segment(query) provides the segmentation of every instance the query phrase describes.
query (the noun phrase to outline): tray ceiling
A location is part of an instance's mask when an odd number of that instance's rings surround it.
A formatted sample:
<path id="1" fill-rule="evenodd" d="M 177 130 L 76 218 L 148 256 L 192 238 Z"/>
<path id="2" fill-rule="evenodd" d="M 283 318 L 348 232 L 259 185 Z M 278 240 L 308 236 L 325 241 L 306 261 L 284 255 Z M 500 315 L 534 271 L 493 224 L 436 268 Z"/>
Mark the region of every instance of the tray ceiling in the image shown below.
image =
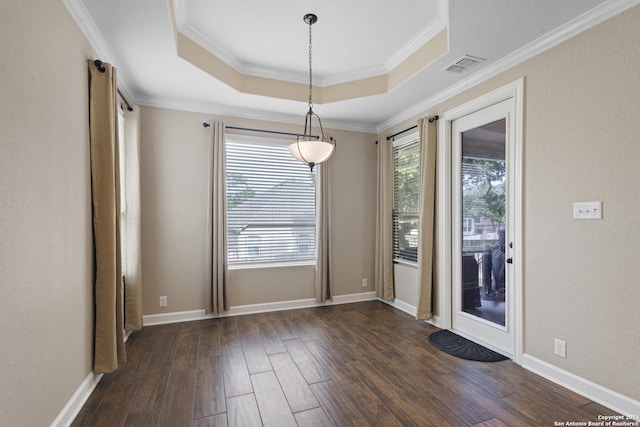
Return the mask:
<path id="1" fill-rule="evenodd" d="M 305 13 L 315 13 L 319 18 L 313 29 L 314 110 L 321 116 L 326 127 L 376 132 L 415 115 L 434 103 L 552 46 L 636 4 L 639 0 L 483 0 L 404 0 L 368 2 L 357 0 L 347 2 L 299 0 L 247 0 L 240 2 L 216 0 L 63 0 L 101 58 L 118 67 L 120 86 L 134 103 L 224 115 L 296 123 L 303 121 L 308 88 L 308 26 L 301 20 Z M 465 54 L 487 60 L 459 73 L 444 71 Z"/>

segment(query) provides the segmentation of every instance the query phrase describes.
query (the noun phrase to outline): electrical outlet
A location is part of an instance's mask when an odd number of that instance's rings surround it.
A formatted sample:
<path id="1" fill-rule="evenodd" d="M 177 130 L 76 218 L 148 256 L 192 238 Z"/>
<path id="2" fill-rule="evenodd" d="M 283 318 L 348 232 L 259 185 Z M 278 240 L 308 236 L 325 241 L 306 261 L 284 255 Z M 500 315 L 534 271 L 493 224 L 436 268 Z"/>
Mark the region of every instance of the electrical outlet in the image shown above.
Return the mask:
<path id="1" fill-rule="evenodd" d="M 159 306 L 162 307 L 167 307 L 167 296 L 160 296 L 159 299 Z"/>
<path id="2" fill-rule="evenodd" d="M 562 340 L 556 338 L 555 340 L 554 338 L 554 354 L 560 357 L 565 358 L 566 358 L 566 342 Z"/>
<path id="3" fill-rule="evenodd" d="M 368 280 L 367 278 L 363 278 L 362 281 L 362 287 L 364 288 L 368 287 Z"/>

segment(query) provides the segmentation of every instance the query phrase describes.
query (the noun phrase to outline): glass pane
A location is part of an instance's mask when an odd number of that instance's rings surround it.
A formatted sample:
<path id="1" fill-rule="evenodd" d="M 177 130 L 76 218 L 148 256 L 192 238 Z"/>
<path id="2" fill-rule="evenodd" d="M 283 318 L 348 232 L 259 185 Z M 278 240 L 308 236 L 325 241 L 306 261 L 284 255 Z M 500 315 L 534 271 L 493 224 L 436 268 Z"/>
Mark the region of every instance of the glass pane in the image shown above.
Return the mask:
<path id="1" fill-rule="evenodd" d="M 394 261 L 404 261 L 417 263 L 418 239 L 418 220 L 419 218 L 417 213 L 412 213 L 404 214 L 394 213 L 393 218 L 394 227 L 393 232 Z"/>
<path id="2" fill-rule="evenodd" d="M 393 148 L 394 174 L 393 203 L 393 255 L 394 261 L 402 261 L 412 263 L 417 263 L 418 231 L 418 210 L 419 188 L 419 141 L 415 140 Z"/>
<path id="3" fill-rule="evenodd" d="M 315 200 L 315 173 L 309 171 L 308 166 L 295 160 L 289 152 L 286 144 L 279 145 L 226 141 L 226 174 L 228 259 L 229 265 L 304 262 L 315 260 L 315 223 L 316 219 Z"/>
<path id="4" fill-rule="evenodd" d="M 465 312 L 500 325 L 505 325 L 505 300 L 506 296 L 505 275 L 505 256 L 506 202 L 505 119 L 465 131 L 462 135 L 462 201 L 462 263 L 462 308 Z"/>

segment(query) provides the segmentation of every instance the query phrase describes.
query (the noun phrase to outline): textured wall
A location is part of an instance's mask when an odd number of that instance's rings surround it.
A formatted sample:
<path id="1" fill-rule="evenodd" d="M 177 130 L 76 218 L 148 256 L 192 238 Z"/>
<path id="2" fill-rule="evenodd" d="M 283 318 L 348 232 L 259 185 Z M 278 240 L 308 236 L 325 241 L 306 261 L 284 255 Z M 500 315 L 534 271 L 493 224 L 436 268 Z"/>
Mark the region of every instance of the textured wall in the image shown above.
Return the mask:
<path id="1" fill-rule="evenodd" d="M 0 164 L 0 326 L 0 426 L 42 426 L 51 424 L 79 386 L 91 371 L 93 307 L 92 281 L 93 277 L 88 119 L 87 44 L 60 1 L 3 0 L 0 18 Z"/>
<path id="2" fill-rule="evenodd" d="M 637 118 L 640 108 L 640 24 L 640 7 L 636 7 L 529 62 L 526 67 L 525 188 L 525 352 L 640 401 L 640 361 L 637 356 L 640 351 L 640 287 L 637 282 L 640 275 L 640 224 L 638 220 L 640 180 L 640 123 Z M 572 202 L 603 200 L 603 221 L 576 221 L 572 219 Z M 567 341 L 567 359 L 559 359 L 552 355 L 554 336 Z"/>
<path id="3" fill-rule="evenodd" d="M 141 114 L 141 138 L 142 251 L 144 283 L 144 314 L 204 309 L 204 271 L 205 219 L 207 196 L 209 130 L 202 127 L 201 122 L 211 120 L 211 115 L 148 107 L 143 107 Z M 332 160 L 332 222 L 334 289 L 334 296 L 373 290 L 373 255 L 374 249 L 376 149 L 374 135 L 342 131 L 329 131 L 338 140 L 338 149 Z M 231 306 L 314 298 L 314 266 L 299 266 L 263 269 L 235 269 L 230 272 L 229 294 Z M 224 118 L 227 125 L 294 132 L 300 132 L 301 126 L 243 120 L 235 118 Z M 166 309 L 159 307 L 158 298 L 166 294 L 169 303 Z M 361 288 L 361 278 L 369 278 L 369 288 Z M 266 134 L 252 134 L 264 138 Z"/>
<path id="4" fill-rule="evenodd" d="M 637 281 L 640 276 L 640 223 L 637 216 L 640 206 L 637 195 L 640 189 L 640 123 L 638 119 L 640 108 L 640 6 L 637 6 L 421 114 L 423 116 L 441 113 L 524 76 L 524 152 L 523 235 L 524 349 L 526 353 L 636 400 L 640 400 L 640 359 L 636 356 L 640 351 L 640 286 Z M 576 221 L 572 219 L 572 202 L 603 200 L 603 221 Z M 561 359 L 553 354 L 553 338 L 567 341 L 567 359 Z M 390 134 L 414 122 L 413 118 L 383 132 Z"/>

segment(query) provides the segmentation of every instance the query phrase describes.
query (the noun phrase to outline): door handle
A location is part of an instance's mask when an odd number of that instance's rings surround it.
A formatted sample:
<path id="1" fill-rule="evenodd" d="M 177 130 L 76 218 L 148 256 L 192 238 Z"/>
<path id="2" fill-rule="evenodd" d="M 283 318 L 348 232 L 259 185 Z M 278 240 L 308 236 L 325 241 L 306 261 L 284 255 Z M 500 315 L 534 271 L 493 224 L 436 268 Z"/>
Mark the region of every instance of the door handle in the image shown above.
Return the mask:
<path id="1" fill-rule="evenodd" d="M 506 263 L 511 264 L 513 263 L 513 259 L 514 258 L 510 257 L 506 259 Z"/>

